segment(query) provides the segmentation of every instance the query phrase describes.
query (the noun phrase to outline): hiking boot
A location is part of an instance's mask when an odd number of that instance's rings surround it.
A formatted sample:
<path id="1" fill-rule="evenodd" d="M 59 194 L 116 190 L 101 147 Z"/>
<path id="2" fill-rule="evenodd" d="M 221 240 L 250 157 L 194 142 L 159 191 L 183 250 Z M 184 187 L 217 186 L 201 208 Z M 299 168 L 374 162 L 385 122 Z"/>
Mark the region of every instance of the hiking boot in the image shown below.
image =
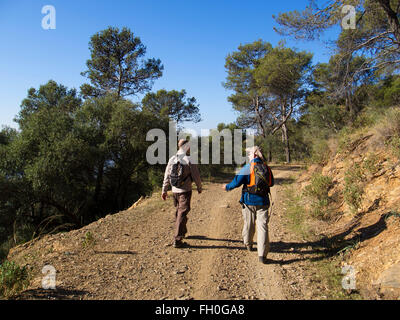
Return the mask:
<path id="1" fill-rule="evenodd" d="M 267 264 L 267 258 L 262 256 L 259 257 L 259 262 L 264 263 L 262 264 Z"/>
<path id="2" fill-rule="evenodd" d="M 249 251 L 253 251 L 253 246 L 251 245 L 246 245 L 246 249 Z"/>
<path id="3" fill-rule="evenodd" d="M 173 246 L 175 247 L 173 248 L 181 248 L 186 246 L 187 244 L 185 242 L 181 241 L 175 241 Z"/>

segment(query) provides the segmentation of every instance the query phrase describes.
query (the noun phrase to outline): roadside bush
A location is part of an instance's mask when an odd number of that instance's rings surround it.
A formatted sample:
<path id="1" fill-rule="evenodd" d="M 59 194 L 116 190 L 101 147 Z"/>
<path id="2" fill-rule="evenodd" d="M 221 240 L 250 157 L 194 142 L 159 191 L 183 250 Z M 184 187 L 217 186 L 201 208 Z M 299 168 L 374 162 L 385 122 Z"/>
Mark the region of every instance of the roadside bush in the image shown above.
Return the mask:
<path id="1" fill-rule="evenodd" d="M 12 246 L 10 241 L 5 241 L 2 243 L 0 243 L 0 264 L 6 259 L 10 249 Z"/>
<path id="2" fill-rule="evenodd" d="M 400 108 L 396 107 L 397 108 L 392 108 L 390 109 L 386 112 L 385 127 L 387 135 L 388 136 L 392 137 L 396 136 L 400 136 Z"/>
<path id="3" fill-rule="evenodd" d="M 312 176 L 311 180 L 311 184 L 306 187 L 304 192 L 306 196 L 308 196 L 311 200 L 311 204 L 312 214 L 314 217 L 324 219 L 328 214 L 328 208 L 330 201 L 329 195 L 328 194 L 330 189 L 332 188 L 333 184 L 332 178 L 317 173 Z"/>
<path id="4" fill-rule="evenodd" d="M 286 211 L 285 209 L 286 216 L 289 222 L 289 228 L 295 233 L 305 239 L 309 236 L 309 232 L 307 227 L 304 222 L 305 220 L 305 215 L 306 211 L 303 202 L 302 196 L 296 192 L 293 185 L 287 185 L 284 190 L 285 192 L 285 203 Z"/>
<path id="5" fill-rule="evenodd" d="M 321 140 L 319 139 L 313 143 L 312 146 L 312 151 L 311 162 L 319 164 L 324 165 L 328 162 L 330 154 L 330 149 L 327 140 Z"/>
<path id="6" fill-rule="evenodd" d="M 344 188 L 343 195 L 345 202 L 349 205 L 353 212 L 357 212 L 360 206 L 362 198 L 363 190 L 362 182 L 363 180 L 363 175 L 361 166 L 358 164 L 356 164 L 346 171 L 344 181 L 345 179 L 345 184 Z"/>
<path id="7" fill-rule="evenodd" d="M 397 108 L 392 108 L 388 110 L 385 114 L 385 118 L 378 127 L 377 130 L 381 136 L 381 138 L 390 149 L 396 157 L 400 158 L 400 108 L 396 107 Z"/>
<path id="8" fill-rule="evenodd" d="M 389 143 L 391 148 L 391 150 L 396 157 L 400 159 L 400 138 L 399 136 L 395 136 L 397 137 L 392 138 Z"/>
<path id="9" fill-rule="evenodd" d="M 89 232 L 86 232 L 84 237 L 82 241 L 82 246 L 84 249 L 88 249 L 92 248 L 96 245 L 97 241 L 96 238 L 92 232 L 88 231 Z"/>
<path id="10" fill-rule="evenodd" d="M 381 107 L 367 107 L 359 114 L 352 125 L 353 128 L 358 128 L 371 127 L 373 126 L 380 121 L 381 121 L 385 109 Z"/>
<path id="11" fill-rule="evenodd" d="M 18 266 L 16 263 L 5 260 L 0 267 L 0 296 L 7 298 L 9 298 L 17 294 L 21 291 L 25 289 L 29 284 L 29 274 L 27 268 Z"/>
<path id="12" fill-rule="evenodd" d="M 379 160 L 376 154 L 372 153 L 365 158 L 362 164 L 363 169 L 365 169 L 365 171 L 371 175 L 373 175 L 380 170 Z"/>
<path id="13" fill-rule="evenodd" d="M 352 140 L 351 135 L 353 131 L 351 128 L 347 127 L 345 127 L 339 132 L 338 137 L 338 152 L 343 152 L 347 150 L 348 146 L 351 142 Z"/>

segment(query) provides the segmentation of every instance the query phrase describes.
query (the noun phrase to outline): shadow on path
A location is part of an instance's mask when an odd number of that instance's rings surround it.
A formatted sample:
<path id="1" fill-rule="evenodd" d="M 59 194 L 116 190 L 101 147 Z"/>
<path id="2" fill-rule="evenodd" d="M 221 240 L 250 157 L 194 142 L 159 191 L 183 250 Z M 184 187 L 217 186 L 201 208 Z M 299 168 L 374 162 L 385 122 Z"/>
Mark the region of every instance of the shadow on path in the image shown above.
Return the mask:
<path id="1" fill-rule="evenodd" d="M 302 258 L 277 261 L 271 260 L 271 263 L 277 263 L 281 265 L 293 263 L 294 262 L 307 260 L 312 261 L 319 261 L 331 257 L 348 248 L 352 248 L 356 244 L 372 238 L 378 235 L 387 228 L 386 220 L 393 214 L 390 212 L 381 216 L 381 218 L 375 223 L 369 226 L 358 229 L 352 237 L 348 239 L 344 239 L 356 229 L 359 225 L 361 217 L 355 218 L 353 222 L 348 224 L 346 230 L 338 234 L 331 237 L 325 237 L 317 241 L 295 242 L 285 242 L 279 241 L 270 243 L 270 252 L 273 253 L 296 254 L 303 255 L 313 255 Z M 209 245 L 192 245 L 188 244 L 188 248 L 203 249 L 234 249 L 245 250 L 245 246 Z M 231 243 L 243 243 L 242 240 L 209 238 L 205 236 L 197 235 L 187 237 L 187 239 L 210 241 L 217 241 Z"/>
<path id="2" fill-rule="evenodd" d="M 291 178 L 276 178 L 274 179 L 275 185 L 287 185 L 291 184 L 295 182 L 295 179 Z"/>
<path id="3" fill-rule="evenodd" d="M 358 229 L 355 233 L 354 231 L 359 225 L 361 217 L 357 218 L 351 223 L 349 223 L 344 231 L 331 237 L 325 237 L 316 241 L 300 242 L 282 242 L 282 241 L 271 243 L 271 252 L 292 254 L 290 253 L 303 254 L 310 254 L 315 256 L 305 259 L 312 261 L 316 261 L 331 257 L 344 250 L 353 248 L 357 244 L 377 236 L 387 228 L 386 219 L 391 216 L 390 212 L 381 216 L 377 222 L 365 227 Z M 354 232 L 353 236 L 347 239 L 344 238 L 352 233 Z"/>
<path id="4" fill-rule="evenodd" d="M 282 165 L 270 165 L 272 171 L 275 170 L 292 171 L 302 171 L 300 170 L 305 169 L 305 166 L 299 165 L 292 165 L 288 166 Z"/>
<path id="5" fill-rule="evenodd" d="M 209 238 L 209 237 L 198 235 L 192 235 L 194 236 L 189 236 L 185 238 L 188 239 L 204 240 L 211 241 L 220 241 L 234 243 L 243 243 L 243 241 L 242 240 L 224 239 Z"/>
<path id="6" fill-rule="evenodd" d="M 86 291 L 67 289 L 62 287 L 58 287 L 54 290 L 48 290 L 40 288 L 28 290 L 23 292 L 18 296 L 17 295 L 16 300 L 31 300 L 35 299 L 42 300 L 80 300 L 80 298 L 89 293 Z"/>
<path id="7" fill-rule="evenodd" d="M 234 246 L 228 246 L 220 245 L 222 246 L 214 245 L 196 245 L 186 244 L 188 245 L 184 247 L 186 248 L 195 249 L 223 249 L 240 250 L 245 250 L 247 249 L 243 246 L 244 247 Z"/>

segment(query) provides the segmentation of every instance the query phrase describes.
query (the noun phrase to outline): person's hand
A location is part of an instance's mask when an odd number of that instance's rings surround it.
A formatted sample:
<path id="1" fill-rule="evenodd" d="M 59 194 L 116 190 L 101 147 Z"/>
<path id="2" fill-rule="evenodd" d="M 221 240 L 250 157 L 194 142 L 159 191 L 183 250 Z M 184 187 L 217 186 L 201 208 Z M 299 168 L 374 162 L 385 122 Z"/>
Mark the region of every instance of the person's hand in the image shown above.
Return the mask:
<path id="1" fill-rule="evenodd" d="M 166 200 L 168 196 L 167 193 L 162 193 L 161 197 L 163 198 L 161 199 L 165 201 Z"/>
<path id="2" fill-rule="evenodd" d="M 224 191 L 228 191 L 226 189 L 226 184 L 222 185 L 221 187 Z"/>

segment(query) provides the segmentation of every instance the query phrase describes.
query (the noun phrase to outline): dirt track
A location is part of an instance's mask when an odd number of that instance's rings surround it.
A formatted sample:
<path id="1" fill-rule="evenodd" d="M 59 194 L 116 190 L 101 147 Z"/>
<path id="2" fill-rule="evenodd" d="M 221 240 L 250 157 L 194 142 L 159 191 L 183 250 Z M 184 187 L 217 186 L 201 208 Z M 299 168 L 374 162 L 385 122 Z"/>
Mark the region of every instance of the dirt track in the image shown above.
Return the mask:
<path id="1" fill-rule="evenodd" d="M 10 258 L 21 263 L 27 263 L 33 267 L 35 278 L 30 289 L 23 293 L 22 298 L 69 299 L 295 299 L 311 298 L 302 294 L 302 262 L 306 254 L 300 243 L 296 243 L 299 250 L 292 248 L 292 235 L 285 231 L 281 201 L 282 195 L 282 184 L 293 172 L 293 168 L 274 168 L 274 173 L 277 183 L 272 189 L 274 204 L 270 225 L 271 252 L 268 257 L 273 260 L 271 264 L 265 265 L 258 262 L 257 252 L 248 252 L 243 246 L 241 236 L 242 222 L 241 207 L 238 201 L 241 190 L 237 189 L 231 192 L 224 192 L 221 188 L 221 184 L 205 184 L 204 191 L 201 195 L 194 191 L 188 225 L 188 248 L 176 249 L 171 246 L 174 216 L 174 212 L 171 197 L 164 203 L 157 194 L 140 204 L 137 208 L 106 217 L 82 229 L 63 234 L 48 236 L 29 245 L 20 246 L 11 252 Z M 46 264 L 53 265 L 57 271 L 57 291 L 46 291 L 40 289 L 42 276 L 41 269 Z M 86 249 L 82 248 L 82 239 L 89 230 L 97 240 L 92 248 Z"/>

